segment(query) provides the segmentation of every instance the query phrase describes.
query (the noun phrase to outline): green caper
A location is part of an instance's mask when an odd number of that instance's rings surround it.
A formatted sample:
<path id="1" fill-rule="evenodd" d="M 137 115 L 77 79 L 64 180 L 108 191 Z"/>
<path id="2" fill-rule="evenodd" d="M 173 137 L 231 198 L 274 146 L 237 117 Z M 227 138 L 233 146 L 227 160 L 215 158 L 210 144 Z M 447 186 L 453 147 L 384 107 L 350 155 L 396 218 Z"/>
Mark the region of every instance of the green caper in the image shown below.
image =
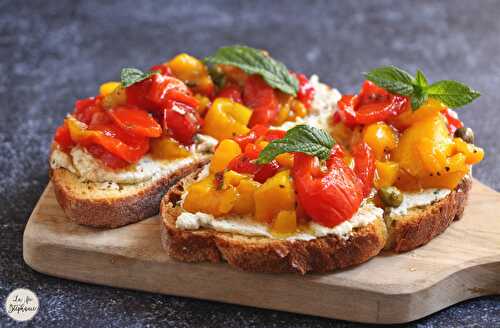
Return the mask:
<path id="1" fill-rule="evenodd" d="M 381 188 L 378 192 L 378 194 L 380 198 L 385 205 L 389 207 L 397 207 L 402 204 L 403 199 L 403 195 L 401 191 L 397 188 L 392 186 L 388 186 L 390 187 L 385 187 Z"/>
<path id="2" fill-rule="evenodd" d="M 467 127 L 463 127 L 459 128 L 455 131 L 454 136 L 455 137 L 463 139 L 466 142 L 472 144 L 474 143 L 474 134 L 472 129 Z"/>
<path id="3" fill-rule="evenodd" d="M 221 68 L 218 65 L 214 65 L 209 68 L 209 73 L 215 85 L 220 88 L 223 88 L 226 82 L 226 78 Z"/>

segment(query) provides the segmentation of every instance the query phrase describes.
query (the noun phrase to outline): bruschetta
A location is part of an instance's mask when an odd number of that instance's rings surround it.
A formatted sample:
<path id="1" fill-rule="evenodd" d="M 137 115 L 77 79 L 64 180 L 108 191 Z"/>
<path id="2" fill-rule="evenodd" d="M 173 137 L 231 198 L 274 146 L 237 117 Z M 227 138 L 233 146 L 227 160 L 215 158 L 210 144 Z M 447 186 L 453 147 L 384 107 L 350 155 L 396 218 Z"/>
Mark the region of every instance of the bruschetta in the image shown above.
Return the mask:
<path id="1" fill-rule="evenodd" d="M 57 199 L 69 218 L 80 224 L 101 227 L 116 227 L 135 222 L 158 213 L 161 196 L 179 179 L 205 165 L 220 140 L 247 135 L 254 126 L 279 126 L 301 121 L 310 115 L 322 112 L 340 99 L 340 93 L 327 88 L 314 77 L 309 80 L 306 76 L 291 71 L 263 51 L 243 46 L 223 47 L 203 61 L 187 54 L 181 54 L 162 64 L 153 66 L 147 73 L 130 67 L 122 70 L 121 81 L 102 83 L 97 96 L 77 101 L 73 111 L 56 131 L 50 157 L 50 175 Z"/>
<path id="2" fill-rule="evenodd" d="M 193 262 L 206 261 L 217 262 L 224 261 L 243 270 L 262 272 L 325 272 L 361 263 L 375 256 L 383 249 L 399 252 L 411 250 L 426 243 L 444 231 L 463 212 L 471 185 L 471 167 L 484 158 L 484 151 L 473 144 L 473 132 L 465 127 L 451 107 L 461 107 L 479 96 L 477 92 L 458 82 L 445 80 L 429 85 L 421 72 L 415 77 L 396 67 L 384 67 L 369 72 L 359 94 L 342 96 L 335 105 L 330 106 L 331 112 L 321 114 L 328 120 L 318 119 L 310 114 L 303 119 L 311 125 L 295 124 L 288 130 L 255 124 L 247 135 L 221 140 L 210 163 L 176 184 L 162 200 L 162 243 L 169 255 L 181 261 Z"/>

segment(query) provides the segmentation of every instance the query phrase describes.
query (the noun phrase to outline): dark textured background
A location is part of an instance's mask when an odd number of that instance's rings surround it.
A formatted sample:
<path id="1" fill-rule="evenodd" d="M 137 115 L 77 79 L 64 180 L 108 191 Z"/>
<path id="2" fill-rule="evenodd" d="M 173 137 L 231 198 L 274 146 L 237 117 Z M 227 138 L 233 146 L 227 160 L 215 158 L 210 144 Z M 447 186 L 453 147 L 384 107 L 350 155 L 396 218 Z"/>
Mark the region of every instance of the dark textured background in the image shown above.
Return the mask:
<path id="1" fill-rule="evenodd" d="M 464 81 L 482 92 L 482 97 L 460 113 L 463 120 L 476 131 L 478 144 L 487 149 L 487 158 L 474 170 L 477 178 L 496 189 L 500 189 L 499 155 L 497 148 L 500 122 L 498 107 L 500 100 L 500 1 L 454 1 L 446 2 L 416 1 L 389 1 L 335 2 L 221 1 L 199 4 L 184 1 L 140 2 L 131 0 L 101 3 L 82 1 L 0 1 L 0 241 L 0 298 L 3 303 L 8 292 L 17 287 L 27 287 L 38 293 L 42 307 L 31 324 L 54 327 L 83 326 L 133 327 L 151 325 L 253 327 L 276 326 L 299 327 L 357 327 L 357 324 L 231 305 L 93 286 L 44 276 L 31 270 L 22 260 L 22 232 L 28 216 L 48 181 L 47 158 L 52 133 L 76 99 L 93 95 L 102 81 L 116 79 L 123 66 L 146 68 L 183 51 L 199 56 L 210 54 L 219 46 L 240 43 L 267 49 L 291 68 L 310 74 L 317 73 L 327 82 L 345 92 L 356 92 L 362 80 L 361 72 L 382 64 L 394 64 L 412 71 L 420 67 L 431 80 L 450 78 Z M 421 327 L 475 325 L 500 327 L 500 296 L 495 296 L 464 302 L 412 324 Z M 0 312 L 0 326 L 18 325 L 7 318 L 2 306 Z"/>

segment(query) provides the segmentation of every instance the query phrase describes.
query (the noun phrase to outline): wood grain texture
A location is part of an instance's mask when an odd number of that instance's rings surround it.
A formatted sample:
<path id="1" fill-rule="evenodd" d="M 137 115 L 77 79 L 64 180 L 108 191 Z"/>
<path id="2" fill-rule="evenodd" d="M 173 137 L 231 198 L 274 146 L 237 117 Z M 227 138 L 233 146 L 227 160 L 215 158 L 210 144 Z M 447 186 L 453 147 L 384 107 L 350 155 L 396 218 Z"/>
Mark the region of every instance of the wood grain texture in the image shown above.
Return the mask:
<path id="1" fill-rule="evenodd" d="M 353 268 L 329 274 L 317 274 L 302 276 L 291 274 L 257 274 L 238 271 L 224 264 L 191 264 L 178 262 L 169 258 L 161 248 L 159 217 L 153 217 L 132 225 L 110 230 L 80 226 L 66 219 L 54 196 L 52 185 L 48 186 L 34 210 L 25 229 L 23 244 L 24 261 L 37 271 L 59 277 L 103 285 L 198 298 L 354 321 L 374 323 L 398 323 L 412 321 L 469 298 L 500 293 L 500 194 L 475 181 L 463 218 L 450 226 L 447 231 L 423 247 L 403 254 L 383 253 L 366 263 Z"/>

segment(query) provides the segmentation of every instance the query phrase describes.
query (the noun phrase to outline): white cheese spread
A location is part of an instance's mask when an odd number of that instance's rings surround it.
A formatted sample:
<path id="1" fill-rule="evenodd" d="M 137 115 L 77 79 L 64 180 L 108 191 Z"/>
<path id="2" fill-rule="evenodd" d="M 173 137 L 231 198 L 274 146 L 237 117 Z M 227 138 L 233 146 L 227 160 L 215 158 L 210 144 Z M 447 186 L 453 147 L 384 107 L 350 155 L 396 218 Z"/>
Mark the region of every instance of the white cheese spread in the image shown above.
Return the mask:
<path id="1" fill-rule="evenodd" d="M 52 169 L 64 168 L 80 177 L 82 181 L 99 182 L 105 183 L 110 182 L 118 184 L 135 184 L 162 177 L 169 174 L 198 160 L 201 155 L 207 152 L 215 146 L 217 141 L 211 137 L 199 135 L 199 142 L 191 147 L 191 156 L 172 160 L 157 160 L 148 155 L 143 156 L 136 164 L 123 169 L 115 170 L 106 167 L 81 147 L 74 147 L 68 155 L 57 148 L 51 153 L 50 164 Z"/>
<path id="2" fill-rule="evenodd" d="M 410 209 L 424 206 L 429 205 L 439 200 L 444 198 L 450 194 L 451 190 L 447 189 L 436 189 L 432 188 L 430 189 L 426 189 L 422 191 L 416 192 L 403 192 L 403 201 L 399 207 L 390 209 L 390 217 L 406 215 Z"/>
<path id="3" fill-rule="evenodd" d="M 303 230 L 292 235 L 281 238 L 273 234 L 268 226 L 262 223 L 256 221 L 247 216 L 229 216 L 216 218 L 209 214 L 199 212 L 195 213 L 184 212 L 176 219 L 176 227 L 181 230 L 196 230 L 202 228 L 209 228 L 220 232 L 233 233 L 250 236 L 258 236 L 276 239 L 297 240 L 310 240 L 329 235 L 335 235 L 341 238 L 347 238 L 354 228 L 364 226 L 383 216 L 383 210 L 374 206 L 370 203 L 365 203 L 360 208 L 356 214 L 350 219 L 332 228 L 326 227 L 316 223 L 311 223 Z"/>
<path id="4" fill-rule="evenodd" d="M 311 84 L 315 90 L 315 94 L 312 102 L 311 111 L 308 117 L 305 118 L 307 124 L 329 131 L 331 126 L 331 120 L 334 114 L 337 110 L 337 104 L 341 97 L 340 92 L 336 89 L 331 88 L 327 85 L 319 82 L 319 77 L 316 75 L 312 75 L 310 79 Z"/>
<path id="5" fill-rule="evenodd" d="M 54 150 L 51 154 L 50 161 L 50 165 L 52 169 L 60 168 L 64 168 L 74 174 L 78 174 L 77 170 L 76 169 L 73 164 L 72 159 L 70 155 L 58 149 L 54 149 Z"/>
<path id="6" fill-rule="evenodd" d="M 315 91 L 309 114 L 303 118 L 299 118 L 294 121 L 289 121 L 284 123 L 278 127 L 279 129 L 288 130 L 299 124 L 307 124 L 330 132 L 331 124 L 332 115 L 337 111 L 337 103 L 341 98 L 340 92 L 336 89 L 331 88 L 327 85 L 320 82 L 318 75 L 312 75 L 309 81 Z"/>

